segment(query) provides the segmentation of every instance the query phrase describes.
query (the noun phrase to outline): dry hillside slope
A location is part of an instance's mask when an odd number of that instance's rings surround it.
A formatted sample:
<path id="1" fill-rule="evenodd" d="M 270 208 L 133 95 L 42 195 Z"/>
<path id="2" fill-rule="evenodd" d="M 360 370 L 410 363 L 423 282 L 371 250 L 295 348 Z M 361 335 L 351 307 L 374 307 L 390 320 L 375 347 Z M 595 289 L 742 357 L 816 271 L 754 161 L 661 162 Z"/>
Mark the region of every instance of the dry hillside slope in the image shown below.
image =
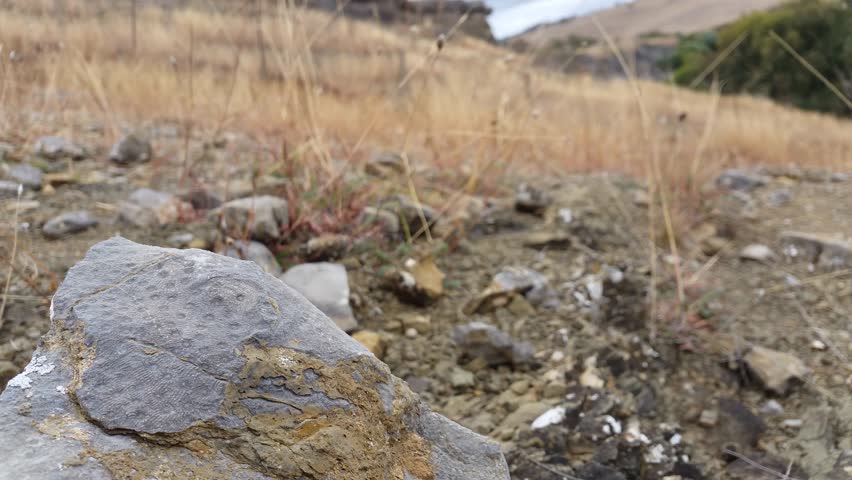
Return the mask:
<path id="1" fill-rule="evenodd" d="M 137 45 L 134 51 L 130 16 L 121 10 L 95 17 L 83 3 L 58 15 L 51 2 L 20 1 L 0 12 L 0 41 L 4 51 L 0 81 L 0 131 L 7 140 L 26 141 L 50 132 L 44 114 L 60 121 L 72 136 L 81 134 L 77 114 L 98 117 L 112 141 L 123 127 L 154 119 L 171 120 L 199 135 L 212 135 L 224 129 L 243 131 L 267 144 L 272 152 L 284 146 L 294 160 L 330 171 L 366 159 L 374 148 L 406 149 L 419 161 L 461 169 L 464 184 L 537 165 L 547 172 L 620 171 L 643 175 L 650 159 L 657 157 L 666 182 L 678 187 L 702 182 L 724 168 L 756 163 L 837 168 L 852 163 L 849 121 L 783 108 L 765 100 L 743 97 L 716 97 L 653 83 L 640 83 L 641 101 L 647 115 L 643 123 L 634 89 L 626 82 L 564 76 L 530 67 L 531 60 L 468 37 L 452 36 L 439 53 L 432 38 L 300 9 L 275 9 L 260 23 L 234 6 L 232 11 L 210 11 L 202 1 L 197 9 L 141 9 L 137 17 Z M 255 161 L 269 163 L 281 157 L 272 156 Z M 259 29 L 264 48 L 258 48 Z"/>
<path id="2" fill-rule="evenodd" d="M 634 3 L 620 6 L 599 13 L 595 16 L 609 34 L 626 41 L 647 33 L 690 33 L 710 29 L 732 21 L 747 13 L 770 8 L 780 4 L 783 0 L 638 0 Z M 556 39 L 570 37 L 599 38 L 599 32 L 593 21 L 592 15 L 536 29 L 525 34 L 520 37 L 534 45 L 541 45 Z"/>

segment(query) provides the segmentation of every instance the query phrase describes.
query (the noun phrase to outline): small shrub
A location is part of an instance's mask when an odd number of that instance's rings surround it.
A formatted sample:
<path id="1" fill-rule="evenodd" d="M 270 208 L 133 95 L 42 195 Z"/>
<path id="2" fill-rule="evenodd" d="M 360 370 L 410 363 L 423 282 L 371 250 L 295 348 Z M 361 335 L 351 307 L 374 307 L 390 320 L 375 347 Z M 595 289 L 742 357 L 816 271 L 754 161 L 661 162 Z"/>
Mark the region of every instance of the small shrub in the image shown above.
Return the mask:
<path id="1" fill-rule="evenodd" d="M 677 83 L 689 85 L 729 46 L 744 34 L 748 37 L 720 64 L 715 72 L 727 93 L 747 93 L 763 95 L 801 108 L 843 115 L 852 115 L 848 108 L 823 82 L 807 69 L 771 36 L 773 31 L 785 41 L 833 84 L 845 92 L 849 97 L 852 93 L 852 0 L 798 0 L 769 11 L 752 14 L 722 28 L 716 33 L 691 35 L 682 39 L 669 63 Z M 702 86 L 707 87 L 709 77 Z"/>

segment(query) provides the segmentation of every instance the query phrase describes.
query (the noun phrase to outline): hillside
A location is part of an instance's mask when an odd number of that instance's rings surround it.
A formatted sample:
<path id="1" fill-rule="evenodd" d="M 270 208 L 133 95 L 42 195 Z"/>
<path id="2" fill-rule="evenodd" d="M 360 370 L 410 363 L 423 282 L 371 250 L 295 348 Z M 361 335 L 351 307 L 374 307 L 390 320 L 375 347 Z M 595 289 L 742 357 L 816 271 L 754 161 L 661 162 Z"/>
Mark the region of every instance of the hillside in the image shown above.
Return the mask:
<path id="1" fill-rule="evenodd" d="M 568 77 L 529 67 L 532 59 L 468 37 L 453 35 L 440 52 L 433 41 L 403 29 L 385 28 L 300 9 L 274 11 L 260 24 L 236 10 L 141 10 L 138 15 L 138 40 L 134 51 L 131 24 L 126 11 L 115 11 L 96 18 L 79 9 L 53 16 L 52 4 L 22 1 L 0 13 L 0 40 L 5 50 L 2 124 L 7 140 L 30 141 L 55 128 L 43 118 L 65 119 L 63 129 L 73 136 L 85 134 L 86 123 L 72 118 L 97 118 L 107 141 L 114 139 L 124 127 L 157 119 L 173 122 L 197 135 L 211 135 L 229 128 L 242 131 L 281 149 L 282 142 L 304 162 L 318 161 L 331 172 L 337 168 L 331 159 L 364 162 L 374 148 L 410 149 L 418 160 L 462 168 L 481 181 L 483 174 L 509 173 L 535 164 L 548 171 L 579 172 L 602 169 L 644 175 L 651 151 L 656 149 L 664 174 L 677 186 L 704 181 L 725 168 L 757 163 L 787 165 L 806 161 L 814 167 L 838 167 L 850 161 L 849 124 L 832 118 L 780 107 L 768 101 L 746 97 L 720 98 L 650 82 L 639 83 L 646 119 L 642 119 L 633 87 L 626 81 L 602 81 L 589 77 Z M 258 48 L 258 26 L 262 30 L 263 48 Z"/>
<path id="2" fill-rule="evenodd" d="M 667 34 L 690 33 L 710 29 L 733 21 L 747 13 L 772 7 L 781 4 L 784 0 L 636 0 L 636 2 L 602 11 L 594 16 L 611 36 L 622 40 L 629 41 L 644 34 L 661 33 Z M 546 25 L 516 37 L 524 40 L 533 45 L 545 45 L 553 40 L 576 37 L 597 39 L 601 36 L 590 15 L 551 25 Z"/>

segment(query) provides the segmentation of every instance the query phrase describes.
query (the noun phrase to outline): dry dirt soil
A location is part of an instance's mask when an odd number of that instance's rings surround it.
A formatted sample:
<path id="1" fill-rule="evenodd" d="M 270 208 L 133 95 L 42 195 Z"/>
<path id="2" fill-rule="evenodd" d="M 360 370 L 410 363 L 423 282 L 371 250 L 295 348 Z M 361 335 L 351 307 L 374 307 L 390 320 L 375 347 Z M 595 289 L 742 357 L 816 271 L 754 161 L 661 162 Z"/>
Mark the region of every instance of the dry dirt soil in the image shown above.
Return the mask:
<path id="1" fill-rule="evenodd" d="M 517 212 L 511 184 L 503 196 L 477 199 L 453 208 L 465 230 L 441 247 L 421 241 L 410 247 L 385 238 L 352 238 L 352 248 L 339 259 L 348 267 L 355 311 L 362 328 L 377 332 L 385 345 L 384 362 L 439 411 L 470 428 L 501 441 L 517 480 L 700 478 L 780 478 L 751 465 L 752 461 L 777 472 L 791 468 L 791 478 L 825 478 L 842 451 L 852 449 L 852 341 L 849 315 L 852 310 L 852 272 L 849 265 L 830 269 L 788 254 L 778 237 L 783 230 L 797 230 L 849 238 L 852 234 L 852 180 L 789 170 L 765 173 L 769 183 L 749 192 L 732 192 L 708 186 L 699 219 L 679 240 L 683 304 L 678 298 L 672 258 L 664 237 L 657 238 L 658 263 L 653 270 L 648 260 L 648 193 L 641 181 L 609 175 L 526 179 L 552 200 L 540 215 Z M 48 326 L 50 296 L 67 271 L 92 244 L 119 233 L 135 241 L 168 246 L 173 233 L 190 232 L 200 239 L 215 239 L 218 233 L 203 211 L 163 228 L 143 229 L 116 223 L 118 204 L 140 185 L 181 194 L 190 187 L 178 181 L 179 155 L 159 154 L 156 163 L 127 168 L 110 165 L 96 130 L 89 137 L 92 154 L 88 160 L 43 163 L 46 169 L 75 172 L 74 179 L 24 194 L 17 226 L 12 225 L 15 200 L 1 201 L 3 274 L 9 264 L 13 226 L 21 232 L 0 341 L 3 383 L 23 367 Z M 489 366 L 465 359 L 453 339 L 453 328 L 475 320 L 491 325 L 534 348 L 533 360 L 516 365 Z M 384 272 L 402 265 L 408 256 L 429 250 L 445 275 L 443 296 L 425 307 L 405 303 L 385 287 Z M 542 273 L 552 289 L 551 301 L 541 304 L 519 294 L 508 294 L 501 305 L 468 315 L 463 307 L 491 283 L 492 277 L 506 267 L 525 267 Z M 750 345 L 781 351 L 791 363 L 798 359 L 811 371 L 784 393 L 769 392 L 746 367 L 743 358 Z M 40 226 L 54 215 L 86 208 L 100 219 L 98 227 L 57 240 L 45 239 Z M 210 146 L 209 185 L 216 185 L 217 168 L 251 142 L 239 140 Z M 152 134 L 157 152 L 180 151 L 183 143 L 164 127 Z M 273 246 L 286 266 L 301 261 L 296 247 L 308 238 L 294 238 Z M 765 261 L 741 260 L 739 250 L 750 244 L 765 244 L 775 255 Z M 565 417 L 535 430 L 531 424 L 556 406 Z M 652 278 L 656 278 L 655 317 L 648 316 Z M 417 333 L 402 327 L 416 315 L 421 316 Z M 358 173 L 363 182 L 395 182 Z M 29 151 L 29 145 L 13 145 L 16 152 Z M 356 232 L 356 225 L 342 225 L 341 230 Z M 25 152 L 18 160 L 35 161 Z"/>

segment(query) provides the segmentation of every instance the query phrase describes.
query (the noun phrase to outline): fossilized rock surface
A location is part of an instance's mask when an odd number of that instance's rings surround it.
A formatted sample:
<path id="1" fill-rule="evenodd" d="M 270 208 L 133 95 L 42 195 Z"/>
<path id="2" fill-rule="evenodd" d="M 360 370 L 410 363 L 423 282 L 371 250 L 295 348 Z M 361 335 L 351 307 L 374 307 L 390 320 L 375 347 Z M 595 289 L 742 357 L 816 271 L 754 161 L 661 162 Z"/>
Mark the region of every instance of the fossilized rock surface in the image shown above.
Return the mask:
<path id="1" fill-rule="evenodd" d="M 198 250 L 175 250 L 145 246 L 117 237 L 94 246 L 83 261 L 72 268 L 53 299 L 51 329 L 25 372 L 11 380 L 0 401 L 0 478 L 45 479 L 157 478 L 167 473 L 175 478 L 248 479 L 274 478 L 303 479 L 493 480 L 510 478 L 500 447 L 429 410 L 388 368 L 295 291 L 252 264 Z"/>

